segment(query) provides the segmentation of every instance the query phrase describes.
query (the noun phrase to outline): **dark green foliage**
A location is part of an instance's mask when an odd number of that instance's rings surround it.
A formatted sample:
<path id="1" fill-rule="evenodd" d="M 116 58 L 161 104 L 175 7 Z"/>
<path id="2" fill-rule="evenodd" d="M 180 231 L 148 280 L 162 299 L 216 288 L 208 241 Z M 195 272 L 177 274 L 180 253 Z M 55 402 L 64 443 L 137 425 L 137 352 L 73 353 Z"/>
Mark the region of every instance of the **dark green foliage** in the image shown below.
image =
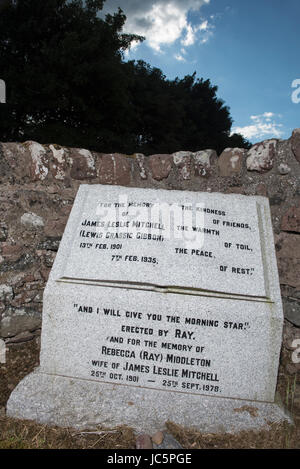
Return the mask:
<path id="1" fill-rule="evenodd" d="M 126 18 L 120 9 L 113 15 L 107 15 L 104 21 L 97 16 L 105 0 L 14 0 L 0 0 L 0 78 L 5 80 L 7 87 L 7 104 L 0 105 L 0 140 L 5 141 L 37 140 L 41 143 L 57 143 L 62 145 L 83 147 L 102 152 L 119 152 L 130 153 L 137 151 L 146 153 L 171 152 L 184 149 L 194 151 L 210 147 L 219 151 L 228 146 L 245 146 L 249 144 L 241 136 L 229 137 L 232 122 L 228 109 L 216 96 L 217 88 L 212 86 L 209 81 L 197 80 L 195 75 L 171 81 L 167 80 L 161 71 L 143 62 L 124 62 L 123 53 L 134 40 L 143 41 L 142 37 L 131 34 L 123 34 L 122 29 Z"/>
<path id="2" fill-rule="evenodd" d="M 235 133 L 230 136 L 227 147 L 228 146 L 232 147 L 230 148 L 235 148 L 235 147 L 239 148 L 243 148 L 250 149 L 252 145 L 251 143 L 240 134 Z"/>

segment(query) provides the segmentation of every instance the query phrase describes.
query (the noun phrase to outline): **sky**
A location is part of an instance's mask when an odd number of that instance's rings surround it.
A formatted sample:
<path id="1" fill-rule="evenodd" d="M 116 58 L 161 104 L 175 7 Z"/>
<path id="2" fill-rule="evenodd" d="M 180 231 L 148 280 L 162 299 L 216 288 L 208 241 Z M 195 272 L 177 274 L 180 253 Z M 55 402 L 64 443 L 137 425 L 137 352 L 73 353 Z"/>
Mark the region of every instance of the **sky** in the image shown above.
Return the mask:
<path id="1" fill-rule="evenodd" d="M 300 127 L 300 0 L 106 0 L 103 9 L 103 14 L 116 12 L 119 6 L 127 16 L 124 32 L 133 33 L 145 36 L 146 40 L 141 44 L 134 44 L 125 56 L 126 60 L 143 60 L 155 67 L 160 68 L 168 79 L 181 78 L 196 71 L 198 78 L 210 79 L 212 84 L 218 86 L 217 96 L 230 108 L 230 113 L 233 120 L 232 133 L 239 132 L 253 143 L 263 140 L 273 138 L 285 139 L 290 137 L 293 129 Z"/>

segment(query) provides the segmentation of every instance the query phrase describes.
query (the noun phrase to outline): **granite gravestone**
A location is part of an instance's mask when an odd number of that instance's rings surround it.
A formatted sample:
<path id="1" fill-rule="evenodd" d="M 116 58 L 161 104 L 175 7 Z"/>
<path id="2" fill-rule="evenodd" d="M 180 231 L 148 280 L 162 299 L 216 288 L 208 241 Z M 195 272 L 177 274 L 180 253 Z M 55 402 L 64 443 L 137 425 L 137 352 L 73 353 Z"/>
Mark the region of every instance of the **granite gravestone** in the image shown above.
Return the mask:
<path id="1" fill-rule="evenodd" d="M 261 197 L 129 188 L 114 186 L 82 185 L 79 190 L 44 293 L 44 298 L 40 368 L 22 381 L 10 397 L 7 410 L 10 416 L 34 419 L 40 422 L 71 426 L 84 427 L 97 424 L 128 424 L 144 430 L 158 428 L 167 420 L 211 431 L 249 428 L 285 418 L 282 410 L 274 403 L 283 321 L 281 301 L 268 199 Z M 257 408 L 256 422 L 234 411 L 248 406 Z"/>

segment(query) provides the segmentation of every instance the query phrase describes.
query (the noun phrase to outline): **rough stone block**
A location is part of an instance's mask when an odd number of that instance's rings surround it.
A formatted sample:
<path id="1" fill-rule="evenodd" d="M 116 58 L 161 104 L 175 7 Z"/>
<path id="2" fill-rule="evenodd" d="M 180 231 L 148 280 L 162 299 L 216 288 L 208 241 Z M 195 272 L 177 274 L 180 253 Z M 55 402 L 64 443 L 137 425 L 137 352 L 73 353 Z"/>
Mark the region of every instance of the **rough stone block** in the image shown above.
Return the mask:
<path id="1" fill-rule="evenodd" d="M 267 140 L 263 142 L 255 144 L 247 153 L 247 158 L 246 163 L 248 171 L 266 172 L 272 169 L 274 164 L 276 154 L 277 144 L 277 140 L 273 139 L 271 140 Z"/>
<path id="2" fill-rule="evenodd" d="M 300 128 L 298 128 L 293 131 L 291 139 L 291 145 L 293 153 L 298 162 L 300 163 Z"/>
<path id="3" fill-rule="evenodd" d="M 131 179 L 131 161 L 123 155 L 119 154 L 104 154 L 101 158 L 99 165 L 98 177 L 100 184 L 111 184 L 122 185 L 126 186 L 130 185 Z"/>
<path id="4" fill-rule="evenodd" d="M 245 158 L 246 152 L 245 150 L 238 148 L 228 148 L 223 151 L 218 160 L 219 172 L 221 177 L 230 177 L 235 176 L 240 174 L 242 169 L 243 159 Z"/>
<path id="5" fill-rule="evenodd" d="M 149 156 L 148 160 L 149 162 L 149 166 L 153 179 L 160 181 L 167 178 L 169 175 L 171 171 L 172 167 L 172 156 L 168 154 L 155 154 L 157 155 L 153 155 Z"/>

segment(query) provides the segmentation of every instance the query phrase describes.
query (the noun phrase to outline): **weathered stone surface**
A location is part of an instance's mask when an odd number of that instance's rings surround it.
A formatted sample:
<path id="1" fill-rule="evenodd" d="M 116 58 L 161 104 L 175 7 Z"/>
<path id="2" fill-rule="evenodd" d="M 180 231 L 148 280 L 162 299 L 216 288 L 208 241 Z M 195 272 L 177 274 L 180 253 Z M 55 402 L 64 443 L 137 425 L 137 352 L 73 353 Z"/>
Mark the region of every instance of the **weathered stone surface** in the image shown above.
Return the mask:
<path id="1" fill-rule="evenodd" d="M 57 251 L 61 235 L 55 237 L 57 230 L 55 225 L 61 220 L 66 220 L 61 211 L 62 205 L 61 196 L 66 199 L 71 207 L 78 184 L 73 182 L 70 176 L 71 162 L 68 162 L 68 148 L 63 154 L 57 145 L 53 146 L 57 153 L 55 158 L 49 146 L 43 146 L 48 151 L 49 161 L 49 174 L 43 179 L 39 178 L 31 184 L 31 169 L 35 167 L 32 162 L 32 156 L 25 144 L 5 143 L 0 145 L 0 173 L 3 183 L 0 196 L 0 217 L 5 224 L 4 236 L 0 241 L 0 268 L 3 278 L 0 282 L 11 286 L 16 284 L 15 279 L 22 275 L 27 279 L 22 286 L 20 281 L 14 298 L 8 301 L 15 302 L 17 310 L 14 319 L 17 323 L 20 319 L 22 327 L 22 315 L 18 316 L 18 312 L 23 308 L 22 300 L 29 301 L 33 292 L 23 293 L 28 283 L 32 282 L 31 273 L 39 274 L 43 282 L 47 280 L 49 272 L 44 263 L 51 265 L 51 259 L 43 252 L 34 258 L 31 251 Z M 245 175 L 241 174 L 240 186 L 228 188 L 232 181 L 219 180 L 215 173 L 211 173 L 208 180 L 201 181 L 201 187 L 206 190 L 265 195 L 270 195 L 273 221 L 279 230 L 282 219 L 281 229 L 288 231 L 292 234 L 299 233 L 298 229 L 297 212 L 295 221 L 294 215 L 286 222 L 285 210 L 290 204 L 294 205 L 294 194 L 300 194 L 299 184 L 300 178 L 300 166 L 291 151 L 291 140 L 284 145 L 279 141 L 278 152 L 273 171 L 254 175 L 249 173 Z M 24 212 L 32 211 L 42 216 L 45 223 L 44 230 L 31 230 L 24 225 L 20 226 L 20 218 Z M 173 169 L 171 177 L 161 183 L 161 187 L 171 188 L 182 187 L 177 182 L 182 178 L 176 166 L 172 165 Z M 199 191 L 199 179 L 192 178 L 184 187 Z M 136 170 L 130 182 L 133 185 L 141 185 L 142 175 Z M 291 172 L 282 177 L 279 170 L 279 166 L 285 163 L 291 168 Z M 61 160 L 66 164 L 61 167 L 61 172 L 56 172 L 52 165 Z M 148 158 L 145 158 L 141 173 L 148 171 Z M 148 187 L 156 184 L 149 178 L 142 184 Z M 295 299 L 299 299 L 299 287 L 297 292 L 294 288 L 294 293 L 288 293 Z M 286 264 L 286 270 L 293 270 L 293 264 L 288 260 Z M 6 307 L 2 302 L 0 306 L 1 315 Z M 13 308 L 5 313 L 14 315 Z M 297 203 L 295 208 L 291 208 L 292 214 L 300 204 Z M 18 239 L 22 228 L 22 239 Z M 293 250 L 293 242 L 290 248 L 286 251 Z M 47 227 L 47 236 L 43 235 Z M 44 162 L 47 169 L 47 158 Z M 293 277 L 299 276 L 296 271 Z M 63 230 L 62 224 L 58 232 Z M 65 171 L 66 177 L 62 179 Z M 129 158 L 122 156 L 127 161 Z M 55 176 L 61 174 L 61 178 Z"/>
<path id="2" fill-rule="evenodd" d="M 268 205 L 266 199 L 201 193 L 140 189 L 89 185 L 81 185 L 44 293 L 43 327 L 38 390 L 34 375 L 21 388 L 11 398 L 8 407 L 11 416 L 18 417 L 32 409 L 31 401 L 33 381 L 36 410 L 31 418 L 46 419 L 49 424 L 58 417 L 62 426 L 71 418 L 73 426 L 96 422 L 98 417 L 103 425 L 108 411 L 126 424 L 144 425 L 143 418 L 154 412 L 156 428 L 162 428 L 162 419 L 169 416 L 172 408 L 172 420 L 179 424 L 193 415 L 193 425 L 198 426 L 202 406 L 216 409 L 216 397 L 274 402 L 282 329 L 282 315 Z M 150 219 L 140 208 L 145 203 L 147 209 L 158 202 L 168 207 L 172 204 L 179 207 L 182 222 L 182 207 L 189 211 L 192 203 L 204 216 L 189 225 L 186 219 L 183 226 L 210 230 L 196 249 L 191 240 L 169 238 L 166 232 L 167 220 L 160 218 L 159 226 L 153 226 L 145 232 L 142 228 Z M 135 238 L 123 237 L 116 261 L 103 242 L 115 245 L 116 236 L 106 235 L 119 233 L 119 226 L 124 231 L 123 215 L 116 220 L 114 211 L 107 210 L 102 214 L 100 201 L 105 208 L 114 207 L 118 201 L 129 221 L 125 225 L 129 234 L 137 233 Z M 16 301 L 29 302 L 31 309 L 25 309 L 24 321 L 34 309 L 38 287 L 33 280 L 27 298 L 16 296 Z M 1 333 L 3 337 L 13 337 L 14 316 L 2 312 Z M 227 408 L 226 429 L 236 407 Z M 45 375 L 49 391 L 45 397 L 43 385 Z M 124 340 L 116 348 L 113 339 L 117 337 Z M 174 398 L 167 386 L 177 391 L 178 397 Z M 196 393 L 199 399 L 196 414 L 194 406 Z M 213 225 L 218 225 L 218 234 L 212 235 Z M 155 341 L 156 345 L 146 345 L 146 338 Z M 119 410 L 113 407 L 123 405 L 126 396 L 126 407 Z M 74 412 L 66 401 L 60 409 L 65 394 Z M 36 255 L 43 259 L 46 253 L 37 251 Z M 135 386 L 129 397 L 127 388 Z M 258 217 L 258 211 L 264 211 L 264 217 Z M 72 392 L 65 393 L 72 383 Z M 97 364 L 99 357 L 105 365 Z M 263 415 L 270 414 L 264 407 Z M 137 223 L 139 230 L 132 230 Z M 262 249 L 267 260 L 263 261 Z M 166 384 L 166 372 L 170 383 Z M 206 401 L 207 395 L 214 399 Z M 157 402 L 157 396 L 164 402 Z"/>
<path id="3" fill-rule="evenodd" d="M 52 219 L 48 220 L 45 226 L 44 230 L 45 236 L 49 237 L 50 238 L 58 238 L 62 236 L 65 228 L 66 223 L 66 219 L 58 218 L 56 219 Z"/>
<path id="4" fill-rule="evenodd" d="M 217 161 L 217 155 L 216 151 L 209 149 L 207 150 L 199 151 L 192 154 L 192 157 L 194 161 L 194 165 L 195 175 L 198 176 L 207 177 L 211 176 L 213 169 L 213 168 Z"/>
<path id="5" fill-rule="evenodd" d="M 65 148 L 58 145 L 49 145 L 49 148 L 52 153 L 52 160 L 53 160 L 50 165 L 50 171 L 55 179 L 57 180 L 64 181 L 64 180 L 66 176 L 66 171 L 68 167 L 68 150 Z M 74 172 L 76 172 L 76 168 L 74 168 Z"/>
<path id="6" fill-rule="evenodd" d="M 286 366 L 286 369 L 287 373 L 293 376 L 293 379 L 297 378 L 298 375 L 300 371 L 300 364 L 299 362 L 295 363 L 291 362 Z M 295 410 L 295 407 L 292 408 Z"/>
<path id="7" fill-rule="evenodd" d="M 158 444 L 154 443 L 153 448 L 156 450 L 166 449 L 171 450 L 173 449 L 178 450 L 183 449 L 179 442 L 170 434 L 169 433 L 165 433 L 164 436 L 164 438 L 162 442 Z"/>
<path id="8" fill-rule="evenodd" d="M 187 151 L 180 151 L 172 154 L 173 160 L 174 163 L 177 168 L 179 174 L 179 178 L 182 180 L 189 180 L 191 179 L 192 171 L 192 153 Z"/>
<path id="9" fill-rule="evenodd" d="M 268 190 L 267 185 L 263 183 L 259 183 L 256 187 L 255 194 L 261 196 L 267 197 L 268 195 Z"/>
<path id="10" fill-rule="evenodd" d="M 6 344 L 13 344 L 26 342 L 32 340 L 35 336 L 32 332 L 28 331 L 23 331 L 25 332 L 22 332 L 13 337 L 6 340 Z"/>
<path id="11" fill-rule="evenodd" d="M 297 299 L 300 300 L 300 290 L 293 290 L 293 294 L 292 296 Z"/>
<path id="12" fill-rule="evenodd" d="M 42 258 L 43 264 L 47 267 L 49 268 L 52 267 L 55 257 L 55 252 L 51 251 L 36 251 L 38 255 L 40 255 Z"/>
<path id="13" fill-rule="evenodd" d="M 4 259 L 4 260 L 11 261 L 16 261 L 21 257 L 23 250 L 22 246 L 17 244 L 11 244 L 7 242 L 6 242 L 2 244 L 1 249 L 1 253 Z"/>
<path id="14" fill-rule="evenodd" d="M 41 372 L 101 382 L 101 376 L 93 373 L 97 368 L 91 360 L 105 360 L 107 367 L 105 379 L 119 385 L 126 383 L 126 376 L 131 370 L 130 366 L 136 366 L 135 374 L 141 387 L 165 390 L 162 368 L 168 369 L 168 375 L 178 383 L 173 386 L 181 393 L 189 393 L 273 402 L 276 384 L 281 335 L 281 323 L 267 303 L 241 300 L 208 297 L 160 293 L 152 291 L 119 289 L 104 287 L 94 287 L 69 282 L 56 282 L 56 291 L 46 291 L 44 298 L 44 307 L 41 360 Z M 118 356 L 119 374 L 112 374 L 114 358 L 109 352 L 112 346 L 110 338 L 121 336 L 125 345 L 119 345 L 119 349 L 128 350 L 127 356 Z M 143 339 L 133 345 L 127 341 L 134 332 L 149 331 L 146 338 L 157 343 L 155 350 L 145 348 Z M 181 354 L 179 350 L 165 349 L 164 342 L 188 344 L 188 330 L 190 334 L 190 349 Z M 176 310 L 177 323 L 171 323 L 167 317 Z M 137 318 L 129 317 L 127 312 L 138 311 Z M 152 311 L 159 312 L 159 318 L 151 318 Z M 168 338 L 163 338 L 159 333 L 168 330 Z M 195 326 L 196 316 L 202 320 L 202 324 Z M 215 385 L 205 389 L 206 380 Z M 189 387 L 185 386 L 186 379 L 191 383 Z M 84 304 L 87 308 L 87 312 L 82 311 Z M 239 323 L 234 326 L 238 314 Z M 235 380 L 240 380 L 237 388 Z M 274 327 L 269 328 L 270 321 Z M 213 325 L 208 326 L 210 319 Z"/>
<path id="15" fill-rule="evenodd" d="M 298 128 L 293 131 L 291 139 L 291 145 L 293 153 L 298 162 L 300 163 L 300 128 Z"/>
<path id="16" fill-rule="evenodd" d="M 4 166 L 2 173 L 6 180 L 10 180 L 13 182 L 17 179 L 31 179 L 31 167 L 32 161 L 28 150 L 24 144 L 18 143 L 8 142 L 6 143 L 2 143 L 1 145 L 3 156 L 3 162 L 0 163 L 5 165 Z"/>
<path id="17" fill-rule="evenodd" d="M 300 199 L 298 199 L 296 205 L 294 205 L 284 214 L 281 225 L 281 230 L 289 232 L 295 232 L 300 233 Z M 300 241 L 300 236 L 299 238 L 299 243 Z"/>
<path id="18" fill-rule="evenodd" d="M 279 275 L 281 284 L 286 284 L 296 288 L 300 288 L 300 237 L 294 234 L 281 232 L 276 238 L 276 251 L 278 263 Z"/>
<path id="19" fill-rule="evenodd" d="M 8 301 L 12 299 L 13 297 L 13 290 L 11 286 L 10 285 L 2 284 L 0 286 L 0 301 Z"/>
<path id="20" fill-rule="evenodd" d="M 269 192 L 272 191 L 270 195 L 269 196 L 270 205 L 274 207 L 274 210 L 276 210 L 276 206 L 281 206 L 281 204 L 285 201 L 286 197 L 285 193 L 280 189 L 275 188 L 275 191 L 274 190 L 274 188 L 270 187 L 268 189 Z M 277 189 L 277 192 L 275 192 L 276 191 Z"/>
<path id="21" fill-rule="evenodd" d="M 221 194 L 127 188 L 92 185 L 81 185 L 77 195 L 78 218 L 74 219 L 73 210 L 69 222 L 74 220 L 75 224 L 69 235 L 69 246 L 73 247 L 67 257 L 68 261 L 61 275 L 70 278 L 78 278 L 95 280 L 95 268 L 99 281 L 107 280 L 107 272 L 110 272 L 109 278 L 111 282 L 125 282 L 153 284 L 164 286 L 168 285 L 245 295 L 258 295 L 265 296 L 261 251 L 258 224 L 257 199 L 239 195 L 225 196 Z M 130 233 L 130 238 L 122 238 L 122 262 L 114 263 L 109 249 L 95 249 L 96 242 L 91 249 L 81 249 L 80 243 L 88 240 L 91 231 L 95 231 L 90 225 L 91 221 L 102 221 L 101 210 L 97 216 L 95 209 L 99 201 L 113 207 L 106 214 L 100 240 L 114 240 L 112 229 L 118 215 L 114 208 L 120 201 L 121 194 L 125 204 L 131 202 L 130 206 L 124 205 L 125 216 L 121 218 L 123 228 L 129 224 L 125 232 Z M 176 219 L 188 227 L 184 233 L 176 223 L 174 233 L 169 232 L 170 222 L 170 210 L 162 211 L 159 224 L 158 203 L 163 207 L 171 207 Z M 150 265 L 146 262 L 125 262 L 126 256 L 136 256 L 139 260 L 146 255 L 159 262 Z M 232 266 L 245 265 L 253 269 L 252 275 L 244 275 L 232 270 Z M 188 209 L 194 207 L 194 218 L 190 218 L 191 210 L 185 210 L 183 218 L 182 209 L 183 202 Z M 241 237 L 249 249 L 238 249 L 235 245 L 241 243 Z M 231 242 L 234 248 L 225 249 L 223 239 Z M 149 215 L 149 208 L 140 206 L 145 202 L 154 208 Z M 229 266 L 226 273 L 221 271 L 220 264 Z M 155 227 L 151 230 L 147 229 L 150 218 Z M 131 225 L 135 219 L 141 226 Z M 187 250 L 182 252 L 175 253 L 178 248 Z M 204 228 L 211 230 L 206 234 Z M 199 270 L 199 261 L 203 267 Z M 219 221 L 213 223 L 217 216 Z M 189 268 L 185 269 L 188 262 Z"/>
<path id="22" fill-rule="evenodd" d="M 300 327 L 300 302 L 295 299 L 289 298 L 283 298 L 283 303 L 284 317 L 293 324 L 297 327 Z"/>
<path id="23" fill-rule="evenodd" d="M 255 144 L 247 153 L 247 158 L 246 163 L 248 171 L 252 171 L 263 172 L 271 170 L 273 167 L 276 154 L 277 140 L 273 139 L 271 140 L 267 140 L 263 142 Z"/>
<path id="24" fill-rule="evenodd" d="M 4 223 L 0 223 L 0 242 L 6 241 L 8 232 L 8 228 L 6 224 Z"/>
<path id="25" fill-rule="evenodd" d="M 48 250 L 52 251 L 57 252 L 60 242 L 61 238 L 60 236 L 56 237 L 56 236 L 54 237 L 48 237 L 50 238 L 43 241 L 42 241 L 38 244 L 37 249 L 42 250 Z"/>
<path id="26" fill-rule="evenodd" d="M 287 350 L 288 352 L 288 362 L 290 362 L 291 352 L 295 350 L 295 346 L 294 341 L 298 339 L 299 339 L 299 332 L 298 328 L 293 327 L 291 323 L 287 321 L 285 321 L 285 325 L 283 333 L 283 342 L 282 351 L 284 354 Z"/>
<path id="27" fill-rule="evenodd" d="M 167 178 L 169 175 L 171 171 L 172 167 L 172 156 L 168 154 L 155 154 L 148 157 L 149 164 L 149 168 L 153 179 L 160 181 Z"/>
<path id="28" fill-rule="evenodd" d="M 89 150 L 84 149 L 70 148 L 69 160 L 71 161 L 71 167 L 70 176 L 74 179 L 79 180 L 92 179 L 96 177 L 96 170 L 95 163 L 93 155 Z"/>
<path id="29" fill-rule="evenodd" d="M 240 174 L 242 169 L 243 160 L 246 154 L 246 150 L 238 148 L 228 148 L 223 151 L 218 160 L 219 171 L 220 177 L 231 177 Z"/>
<path id="30" fill-rule="evenodd" d="M 31 180 L 34 181 L 43 181 L 47 177 L 49 170 L 49 156 L 46 148 L 42 145 L 36 142 L 32 141 L 28 141 L 23 144 L 28 150 L 31 157 L 31 166 L 30 164 Z"/>
<path id="31" fill-rule="evenodd" d="M 161 431 L 157 431 L 151 438 L 153 443 L 156 445 L 161 445 L 162 441 L 163 443 L 164 437 L 164 433 Z"/>
<path id="32" fill-rule="evenodd" d="M 30 303 L 36 300 L 36 298 L 38 295 L 38 290 L 27 290 L 26 287 L 23 291 L 15 295 L 14 299 L 10 302 L 10 305 L 14 307 L 19 308 L 26 304 Z M 39 302 L 41 302 L 40 299 Z"/>
<path id="33" fill-rule="evenodd" d="M 126 425 L 135 428 L 137 432 L 151 434 L 158 428 L 163 428 L 165 423 L 169 420 L 186 427 L 192 427 L 204 433 L 237 433 L 244 430 L 254 430 L 265 429 L 266 425 L 274 423 L 290 422 L 290 419 L 281 408 L 273 404 L 254 402 L 257 409 L 257 417 L 253 418 L 247 411 L 238 413 L 233 410 L 237 407 L 236 400 L 202 396 L 199 406 L 199 396 L 192 394 L 187 398 L 185 394 L 147 389 L 136 387 L 134 391 L 134 405 L 129 406 L 128 402 L 133 400 L 133 388 L 129 386 L 120 386 L 83 380 L 79 380 L 58 376 L 53 376 L 42 373 L 37 369 L 34 373 L 27 376 L 13 391 L 7 404 L 7 415 L 11 417 L 36 421 L 43 424 L 77 428 L 84 430 L 99 425 L 109 426 Z M 240 400 L 239 406 L 249 405 L 249 401 Z"/>
<path id="34" fill-rule="evenodd" d="M 239 186 L 230 186 L 226 188 L 225 194 L 245 194 L 245 189 L 243 187 Z M 259 194 L 257 195 L 261 195 L 263 194 Z"/>
<path id="35" fill-rule="evenodd" d="M 278 171 L 280 175 L 286 175 L 290 173 L 291 172 L 291 168 L 286 164 L 285 163 L 281 163 L 278 167 Z"/>
<path id="36" fill-rule="evenodd" d="M 21 220 L 20 220 L 22 225 L 26 225 L 29 228 L 34 228 L 32 229 L 40 228 L 44 227 L 44 222 L 43 218 L 36 214 L 32 212 L 28 212 L 30 213 L 25 213 L 21 216 Z"/>
<path id="37" fill-rule="evenodd" d="M 0 268 L 1 272 L 9 272 L 24 271 L 26 270 L 36 263 L 37 260 L 34 255 L 30 254 L 26 252 L 22 254 L 22 247 L 18 247 L 20 248 L 20 252 L 6 256 L 5 257 L 3 253 L 4 260 L 1 264 Z M 17 246 L 13 246 L 14 248 L 18 248 Z"/>
<path id="38" fill-rule="evenodd" d="M 139 169 L 139 173 L 140 177 L 142 180 L 146 180 L 147 178 L 147 171 L 145 165 L 145 155 L 144 155 L 140 153 L 137 153 L 134 155 Z"/>
<path id="39" fill-rule="evenodd" d="M 167 370 L 169 376 L 174 378 L 170 385 L 180 393 L 270 401 L 274 400 L 282 323 L 279 296 L 267 203 L 265 199 L 213 194 L 186 193 L 183 200 L 181 192 L 143 189 L 126 189 L 118 187 L 99 187 L 92 185 L 80 187 L 44 296 L 44 311 L 41 361 L 41 373 L 66 375 L 72 379 L 102 382 L 104 378 L 114 384 L 131 384 L 126 373 L 134 369 L 140 387 L 165 390 L 163 370 Z M 163 246 L 155 243 L 155 251 L 151 252 L 153 240 L 133 242 L 122 238 L 122 249 L 118 251 L 118 261 L 112 262 L 111 252 L 106 260 L 104 245 L 92 242 L 92 236 L 88 235 L 98 222 L 95 208 L 100 200 L 105 207 L 114 206 L 122 191 L 123 211 L 127 214 L 133 204 L 134 213 L 129 214 L 129 220 L 144 222 L 140 209 L 141 204 L 151 205 L 158 200 L 166 205 L 177 202 L 182 216 L 182 204 L 188 208 L 195 197 L 198 208 L 205 209 L 207 217 L 204 226 L 213 226 L 214 217 L 224 217 L 223 231 L 219 226 L 220 236 L 211 246 L 212 256 L 208 256 L 205 268 L 199 269 L 199 259 L 192 260 L 192 248 L 187 247 L 178 255 L 187 256 L 180 261 L 169 239 L 165 238 Z M 118 354 L 119 373 L 113 373 L 114 353 L 107 353 L 111 338 L 119 336 L 126 342 L 127 355 Z M 152 351 L 141 339 L 133 344 L 129 339 L 136 327 L 138 332 L 151 330 L 151 339 L 157 344 Z M 241 280 L 237 278 L 236 267 L 227 275 L 217 273 L 222 265 L 249 265 L 249 272 L 240 270 Z M 107 369 L 100 376 L 94 361 L 96 347 L 103 355 Z M 111 234 L 115 225 L 114 212 L 106 220 Z M 258 231 L 257 203 L 264 214 Z M 268 262 L 262 270 L 261 242 Z M 224 247 L 222 238 L 231 241 L 232 251 Z M 142 263 L 145 253 L 157 262 Z M 240 242 L 241 230 L 243 235 L 243 249 L 238 248 L 235 241 Z M 274 303 L 271 309 L 268 301 L 261 301 L 268 295 Z M 101 230 L 96 231 L 99 240 L 106 239 Z M 176 312 L 176 321 L 169 321 L 170 314 Z M 185 345 L 183 356 L 176 344 Z M 214 382 L 214 386 L 206 388 L 205 381 Z M 206 243 L 202 248 L 203 253 L 210 252 Z M 200 257 L 201 250 L 194 250 L 193 255 Z M 119 289 L 118 281 L 129 287 Z M 268 294 L 264 289 L 265 282 L 269 287 Z M 162 336 L 162 330 L 168 334 L 168 339 Z M 191 296 L 184 295 L 192 287 Z M 264 233 L 264 238 L 260 240 L 258 233 Z M 135 252 L 136 246 L 141 246 L 140 251 Z M 127 207 L 124 197 L 129 196 Z M 193 262 L 197 268 L 193 274 Z M 199 221 L 195 226 L 203 227 Z M 82 251 L 76 252 L 78 245 Z"/>
<path id="40" fill-rule="evenodd" d="M 102 184 L 112 184 L 125 186 L 130 185 L 131 179 L 131 163 L 130 159 L 120 154 L 103 154 L 100 160 L 98 175 L 99 182 Z"/>
<path id="41" fill-rule="evenodd" d="M 5 342 L 1 339 L 0 340 L 0 364 L 5 364 L 6 362 L 6 346 Z M 2 411 L 2 407 L 0 407 L 0 418 L 5 416 L 5 411 L 3 415 Z"/>
<path id="42" fill-rule="evenodd" d="M 41 327 L 41 322 L 42 316 L 41 312 L 36 309 L 29 307 L 24 307 L 20 308 L 15 308 L 12 310 L 11 308 L 7 308 L 0 319 L 0 337 L 11 337 L 15 336 L 20 333 L 28 330 L 30 331 Z"/>

